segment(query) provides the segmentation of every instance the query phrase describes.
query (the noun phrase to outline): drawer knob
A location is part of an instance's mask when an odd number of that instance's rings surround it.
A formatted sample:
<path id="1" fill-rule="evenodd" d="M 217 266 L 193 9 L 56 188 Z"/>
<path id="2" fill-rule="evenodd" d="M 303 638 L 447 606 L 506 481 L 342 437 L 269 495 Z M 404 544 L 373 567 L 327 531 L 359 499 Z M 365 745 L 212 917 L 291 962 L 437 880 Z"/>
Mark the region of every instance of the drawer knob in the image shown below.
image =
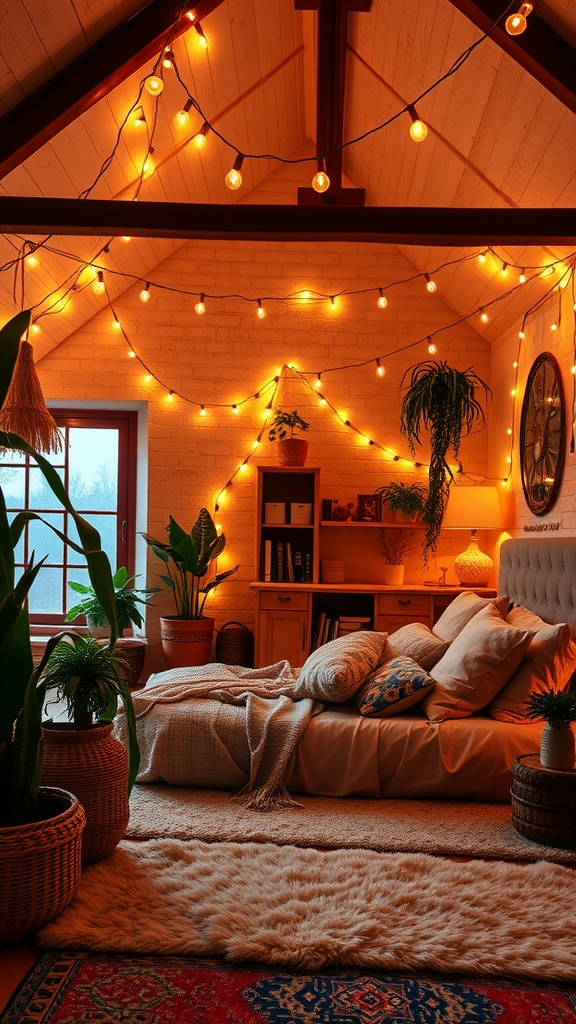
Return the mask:
<path id="1" fill-rule="evenodd" d="M 288 596 L 278 595 L 278 601 L 281 602 L 286 602 L 284 603 L 290 602 L 291 598 Z"/>

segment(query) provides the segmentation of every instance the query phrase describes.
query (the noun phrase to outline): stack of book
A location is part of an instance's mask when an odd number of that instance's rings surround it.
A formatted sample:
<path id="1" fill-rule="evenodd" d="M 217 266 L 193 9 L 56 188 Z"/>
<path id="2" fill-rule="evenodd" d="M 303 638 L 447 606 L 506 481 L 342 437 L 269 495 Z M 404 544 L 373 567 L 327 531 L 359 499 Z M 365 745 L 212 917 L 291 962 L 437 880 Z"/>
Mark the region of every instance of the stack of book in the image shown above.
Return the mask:
<path id="1" fill-rule="evenodd" d="M 370 616 L 338 616 L 332 617 L 323 612 L 319 612 L 316 622 L 312 643 L 312 649 L 314 650 L 333 639 L 359 630 L 372 629 L 372 620 Z"/>
<path id="2" fill-rule="evenodd" d="M 310 552 L 304 552 L 300 550 L 293 550 L 290 542 L 275 541 L 266 538 L 263 542 L 262 559 L 262 577 L 264 582 L 312 582 L 312 556 Z"/>

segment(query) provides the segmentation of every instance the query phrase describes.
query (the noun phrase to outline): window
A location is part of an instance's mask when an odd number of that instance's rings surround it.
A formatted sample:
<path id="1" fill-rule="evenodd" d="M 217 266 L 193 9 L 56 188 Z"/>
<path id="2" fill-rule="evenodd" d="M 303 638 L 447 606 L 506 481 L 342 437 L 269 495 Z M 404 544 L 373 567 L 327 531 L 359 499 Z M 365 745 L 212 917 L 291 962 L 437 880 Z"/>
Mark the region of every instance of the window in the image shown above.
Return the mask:
<path id="1" fill-rule="evenodd" d="M 98 529 L 113 570 L 125 564 L 131 574 L 134 569 L 137 413 L 133 412 L 52 410 L 63 437 L 63 452 L 46 457 L 61 477 L 75 508 Z M 69 580 L 89 583 L 85 560 L 41 522 L 33 521 L 28 524 L 16 550 L 16 564 L 22 568 L 34 553 L 35 562 L 47 556 L 29 596 L 31 622 L 55 627 L 62 624 L 67 608 L 78 599 L 67 585 Z M 34 461 L 23 454 L 7 450 L 0 452 L 0 476 L 10 519 L 18 511 L 24 509 L 38 512 L 44 520 L 75 540 L 79 538 L 72 520 L 55 498 Z"/>

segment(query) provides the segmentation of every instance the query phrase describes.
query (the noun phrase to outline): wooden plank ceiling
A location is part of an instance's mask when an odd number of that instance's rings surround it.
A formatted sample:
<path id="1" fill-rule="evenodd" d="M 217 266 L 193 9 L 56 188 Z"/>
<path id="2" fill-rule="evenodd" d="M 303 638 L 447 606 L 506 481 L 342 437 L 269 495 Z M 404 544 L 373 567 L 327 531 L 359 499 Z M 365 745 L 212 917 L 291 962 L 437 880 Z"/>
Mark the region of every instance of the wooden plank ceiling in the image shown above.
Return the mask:
<path id="1" fill-rule="evenodd" d="M 0 318 L 17 309 L 24 286 L 26 305 L 43 301 L 46 310 L 83 266 L 96 259 L 117 273 L 108 279 L 112 299 L 137 279 L 152 279 L 155 266 L 182 244 L 182 224 L 187 220 L 210 237 L 249 237 L 245 206 L 250 206 L 255 237 L 264 235 L 264 220 L 253 207 L 266 204 L 265 231 L 310 237 L 374 237 L 399 245 L 419 272 L 463 257 L 469 245 L 477 250 L 484 227 L 501 260 L 530 268 L 567 258 L 576 246 L 575 75 L 576 5 L 567 0 L 539 1 L 524 36 L 515 40 L 498 30 L 481 38 L 508 5 L 502 0 L 398 0 L 200 0 L 190 22 L 179 0 L 49 0 L 0 0 L 0 66 L 4 88 L 0 100 L 0 219 L 6 232 L 0 241 Z M 442 295 L 458 315 L 491 302 L 502 290 L 497 260 L 490 274 L 472 259 L 442 273 Z M 93 316 L 98 306 L 90 290 L 79 288 L 61 313 L 44 317 L 35 349 L 39 358 Z M 501 302 L 482 334 L 493 343 L 517 321 L 526 300 L 517 291 Z M 289 209 L 308 197 L 318 153 L 325 153 L 332 187 L 316 208 Z M 173 49 L 175 67 L 163 70 L 163 94 L 155 100 L 142 86 L 166 43 Z M 408 106 L 413 103 L 430 130 L 423 144 L 410 140 Z M 237 152 L 245 154 L 242 188 L 232 193 L 223 182 Z M 18 256 L 49 234 L 35 270 L 21 274 Z M 173 115 L 191 98 L 189 125 L 176 128 Z M 191 141 L 205 119 L 212 127 L 201 151 Z M 128 112 L 141 105 L 147 122 L 137 128 Z M 141 174 L 147 153 L 157 168 L 150 177 Z M 530 301 L 550 284 L 535 282 Z M 179 226 L 166 237 L 166 223 Z M 205 51 L 197 24 L 209 42 Z M 366 208 L 345 208 L 363 200 Z M 491 215 L 473 215 L 479 207 Z"/>

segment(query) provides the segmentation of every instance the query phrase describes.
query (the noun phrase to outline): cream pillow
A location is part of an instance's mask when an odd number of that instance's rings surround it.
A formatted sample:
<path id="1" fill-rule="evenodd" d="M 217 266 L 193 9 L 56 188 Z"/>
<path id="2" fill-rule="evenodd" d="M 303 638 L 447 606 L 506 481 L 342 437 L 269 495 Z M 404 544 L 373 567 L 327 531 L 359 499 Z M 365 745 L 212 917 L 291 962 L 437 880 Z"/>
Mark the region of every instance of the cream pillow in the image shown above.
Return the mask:
<path id="1" fill-rule="evenodd" d="M 404 625 L 389 635 L 386 650 L 387 660 L 398 657 L 406 656 L 411 658 L 422 668 L 428 671 L 438 662 L 449 646 L 449 642 L 441 639 L 424 623 L 415 622 Z"/>
<path id="2" fill-rule="evenodd" d="M 490 602 L 485 607 L 478 611 L 463 629 L 447 651 L 430 673 L 437 685 L 424 702 L 424 709 L 430 720 L 438 722 L 445 719 L 466 717 L 486 707 L 496 696 L 520 664 L 527 650 L 533 634 L 530 630 L 520 629 L 507 624 L 494 604 Z"/>
<path id="3" fill-rule="evenodd" d="M 481 597 L 472 591 L 466 591 L 459 594 L 447 607 L 433 626 L 433 632 L 442 639 L 451 642 L 455 639 L 471 619 L 482 609 L 494 603 L 504 616 L 508 608 L 509 600 L 506 596 L 494 599 Z"/>
<path id="4" fill-rule="evenodd" d="M 318 648 L 309 656 L 301 670 L 296 684 L 295 695 L 302 697 L 307 697 L 332 702 L 345 702 L 353 697 L 361 684 L 380 663 L 385 655 L 388 633 L 373 631 L 358 631 L 330 641 Z"/>
<path id="5" fill-rule="evenodd" d="M 360 713 L 364 716 L 384 718 L 399 714 L 419 703 L 435 684 L 430 675 L 410 657 L 399 656 L 378 667 L 360 687 L 356 695 L 356 700 Z"/>
<path id="6" fill-rule="evenodd" d="M 576 643 L 571 639 L 569 626 L 565 623 L 552 625 L 547 623 L 529 610 L 519 606 L 507 614 L 506 621 L 515 626 L 536 629 L 525 656 L 519 667 L 489 707 L 488 712 L 495 720 L 521 724 L 527 721 L 525 703 L 530 695 L 552 688 L 564 690 L 569 684 L 572 674 L 576 669 Z"/>

